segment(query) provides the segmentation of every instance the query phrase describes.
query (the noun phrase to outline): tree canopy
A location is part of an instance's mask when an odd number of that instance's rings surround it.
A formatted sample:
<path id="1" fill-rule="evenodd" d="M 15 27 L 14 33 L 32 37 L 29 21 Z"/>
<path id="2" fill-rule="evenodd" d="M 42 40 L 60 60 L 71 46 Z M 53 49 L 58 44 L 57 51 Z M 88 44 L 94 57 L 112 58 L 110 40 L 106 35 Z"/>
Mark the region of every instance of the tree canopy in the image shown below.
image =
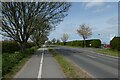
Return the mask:
<path id="1" fill-rule="evenodd" d="M 64 33 L 62 37 L 61 38 L 61 39 L 64 43 L 65 46 L 67 39 L 68 41 L 69 35 L 67 33 Z"/>
<path id="2" fill-rule="evenodd" d="M 92 36 L 92 29 L 88 26 L 85 24 L 84 24 L 80 25 L 81 26 L 77 29 L 77 33 L 81 36 L 83 37 L 84 41 L 84 47 L 86 45 L 85 41 L 91 34 Z"/>
<path id="3" fill-rule="evenodd" d="M 40 28 L 43 22 L 44 23 L 46 22 L 51 25 L 48 27 L 51 29 L 55 28 L 56 25 L 62 21 L 63 21 L 64 17 L 67 16 L 67 12 L 70 6 L 70 3 L 64 2 L 2 2 L 2 27 L 0 27 L 0 34 L 5 35 L 3 36 L 9 37 L 18 42 L 22 45 L 23 44 L 27 42 L 27 41 L 30 37 L 37 29 L 40 30 L 40 31 L 37 32 L 39 32 L 43 30 L 45 29 L 42 28 Z M 40 24 L 38 27 L 38 23 Z M 43 29 L 41 30 L 39 29 Z"/>

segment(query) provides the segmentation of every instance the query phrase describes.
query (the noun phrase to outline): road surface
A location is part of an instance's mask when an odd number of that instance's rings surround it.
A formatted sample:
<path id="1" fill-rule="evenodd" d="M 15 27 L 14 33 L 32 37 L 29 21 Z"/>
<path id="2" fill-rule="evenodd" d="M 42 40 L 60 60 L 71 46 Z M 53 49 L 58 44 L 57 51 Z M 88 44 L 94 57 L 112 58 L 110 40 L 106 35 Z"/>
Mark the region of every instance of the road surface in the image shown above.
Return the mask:
<path id="1" fill-rule="evenodd" d="M 65 76 L 63 72 L 61 71 L 60 67 L 54 59 L 48 52 L 47 48 L 44 48 L 44 51 L 43 48 L 41 48 L 36 52 L 37 53 L 33 55 L 29 60 L 23 67 L 14 77 L 14 79 L 18 78 L 28 80 L 31 78 L 35 78 L 32 80 L 37 80 L 43 78 L 65 78 Z"/>
<path id="2" fill-rule="evenodd" d="M 118 78 L 118 59 L 113 57 L 103 55 L 99 54 L 98 54 L 90 49 L 77 48 L 65 47 L 57 46 L 59 47 L 54 47 L 54 49 L 66 58 L 70 60 L 72 62 L 79 66 L 79 67 L 83 69 L 93 76 L 95 78 Z"/>

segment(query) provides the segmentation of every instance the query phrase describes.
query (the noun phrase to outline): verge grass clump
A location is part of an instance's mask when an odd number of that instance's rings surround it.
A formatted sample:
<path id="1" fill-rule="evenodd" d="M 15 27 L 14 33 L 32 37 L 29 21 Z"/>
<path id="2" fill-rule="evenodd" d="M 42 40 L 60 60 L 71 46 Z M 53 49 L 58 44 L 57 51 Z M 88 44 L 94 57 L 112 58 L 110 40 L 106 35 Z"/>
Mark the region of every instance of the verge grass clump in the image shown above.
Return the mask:
<path id="1" fill-rule="evenodd" d="M 20 68 L 24 65 L 22 64 L 26 64 L 25 63 L 30 57 L 34 52 L 35 54 L 36 49 L 34 48 L 28 48 L 30 49 L 26 49 L 23 53 L 18 51 L 13 53 L 3 53 L 2 56 L 2 75 L 4 79 L 4 77 L 9 78 L 7 77 L 11 78 L 12 75 L 16 73 L 16 72 L 20 70 Z"/>

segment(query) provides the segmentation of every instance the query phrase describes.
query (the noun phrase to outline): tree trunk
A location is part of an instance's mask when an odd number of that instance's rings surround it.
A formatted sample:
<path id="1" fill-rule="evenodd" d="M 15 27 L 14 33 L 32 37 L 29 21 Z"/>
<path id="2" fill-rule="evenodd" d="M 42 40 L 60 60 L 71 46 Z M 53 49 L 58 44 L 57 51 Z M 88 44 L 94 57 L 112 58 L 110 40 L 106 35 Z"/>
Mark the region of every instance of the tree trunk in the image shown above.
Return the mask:
<path id="1" fill-rule="evenodd" d="M 66 42 L 64 42 L 64 45 L 66 45 Z"/>
<path id="2" fill-rule="evenodd" d="M 84 47 L 86 47 L 86 41 L 84 37 Z"/>
<path id="3" fill-rule="evenodd" d="M 20 46 L 21 52 L 24 52 L 26 47 L 25 48 L 25 43 L 20 43 Z"/>

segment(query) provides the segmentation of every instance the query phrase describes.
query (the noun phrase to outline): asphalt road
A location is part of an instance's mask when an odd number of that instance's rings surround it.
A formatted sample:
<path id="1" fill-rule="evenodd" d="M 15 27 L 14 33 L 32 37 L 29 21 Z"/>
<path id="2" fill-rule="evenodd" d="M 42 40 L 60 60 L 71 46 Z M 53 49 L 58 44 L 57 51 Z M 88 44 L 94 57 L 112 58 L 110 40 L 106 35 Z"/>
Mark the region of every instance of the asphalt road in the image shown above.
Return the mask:
<path id="1" fill-rule="evenodd" d="M 14 77 L 15 78 L 37 78 L 38 76 L 39 69 L 41 57 L 42 51 L 37 51 L 26 63 L 22 68 Z"/>
<path id="2" fill-rule="evenodd" d="M 94 51 L 90 49 L 76 48 L 67 47 L 63 47 L 57 46 L 59 47 L 55 47 L 53 48 L 66 58 L 73 62 L 81 68 L 88 72 L 88 73 L 92 75 L 93 78 L 118 78 L 118 60 L 119 59 L 115 58 L 112 57 L 99 54 L 95 54 L 97 53 L 95 52 Z"/>
<path id="3" fill-rule="evenodd" d="M 25 79 L 29 80 L 31 78 L 35 78 L 31 80 L 39 80 L 37 79 L 41 80 L 41 78 L 65 78 L 64 74 L 63 73 L 60 68 L 60 67 L 49 52 L 48 52 L 47 48 L 44 48 L 44 51 L 43 48 L 40 48 L 26 63 L 22 68 L 14 77 L 15 80 L 17 79 L 15 78 L 21 78 L 20 80 L 24 79 L 27 80 Z"/>
<path id="4" fill-rule="evenodd" d="M 42 76 L 40 77 L 45 78 L 65 78 L 65 76 L 61 69 L 59 65 L 48 51 L 45 51 L 43 65 L 42 72 Z"/>

